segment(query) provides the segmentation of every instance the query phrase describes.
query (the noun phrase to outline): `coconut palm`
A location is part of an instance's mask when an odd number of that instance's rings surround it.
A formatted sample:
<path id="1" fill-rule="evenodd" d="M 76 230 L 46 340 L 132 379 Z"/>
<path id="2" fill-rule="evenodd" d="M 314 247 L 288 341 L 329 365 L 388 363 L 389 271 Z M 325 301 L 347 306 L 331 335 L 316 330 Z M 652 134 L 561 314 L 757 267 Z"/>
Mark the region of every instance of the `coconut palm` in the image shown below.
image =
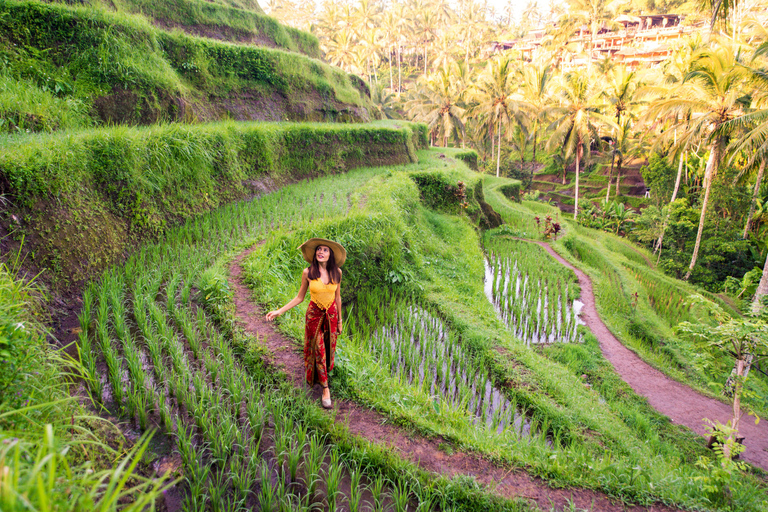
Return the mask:
<path id="1" fill-rule="evenodd" d="M 513 76 L 515 72 L 514 65 L 508 57 L 500 56 L 491 60 L 479 77 L 471 94 L 472 100 L 472 115 L 484 119 L 492 135 L 496 134 L 498 138 L 496 176 L 499 177 L 501 146 L 501 137 L 505 127 L 509 127 L 515 115 L 519 113 L 521 103 L 517 97 L 513 96 L 515 89 Z"/>
<path id="2" fill-rule="evenodd" d="M 618 152 L 624 155 L 633 123 L 624 126 L 622 122 L 622 116 L 634 116 L 636 107 L 640 104 L 636 94 L 640 86 L 637 73 L 628 69 L 624 65 L 613 67 L 608 76 L 608 85 L 605 91 L 615 122 L 619 127 L 619 137 L 622 141 L 614 139 L 612 145 L 612 156 L 608 179 L 608 186 L 606 196 L 606 202 L 609 199 L 615 161 Z M 619 187 L 621 164 L 618 165 L 619 172 L 616 179 L 616 195 L 619 195 Z"/>
<path id="3" fill-rule="evenodd" d="M 550 65 L 548 61 L 539 61 L 523 67 L 522 82 L 523 87 L 522 91 L 525 109 L 528 115 L 533 148 L 533 162 L 536 163 L 536 156 L 538 145 L 538 139 L 541 123 L 544 118 L 544 113 L 549 104 L 551 97 L 552 74 Z"/>
<path id="4" fill-rule="evenodd" d="M 547 148 L 553 151 L 562 147 L 566 158 L 575 155 L 576 170 L 574 220 L 578 215 L 580 165 L 584 156 L 585 151 L 589 151 L 593 142 L 598 140 L 598 132 L 601 126 L 615 126 L 614 121 L 602 113 L 605 107 L 604 94 L 599 81 L 595 80 L 587 73 L 572 71 L 562 76 L 560 81 L 558 94 L 559 104 L 548 108 L 545 112 L 554 118 L 549 128 L 555 130 L 547 143 Z"/>
<path id="5" fill-rule="evenodd" d="M 357 74 L 363 74 L 363 70 L 358 68 L 356 64 L 358 61 L 358 49 L 357 40 L 354 34 L 351 30 L 343 29 L 335 33 L 334 37 L 327 41 L 326 57 L 331 64 L 335 65 Z"/>
<path id="6" fill-rule="evenodd" d="M 698 52 L 694 58 L 692 71 L 687 73 L 682 83 L 668 99 L 656 102 L 647 110 L 646 119 L 654 120 L 660 115 L 670 119 L 680 134 L 677 146 L 693 146 L 700 141 L 708 147 L 709 153 L 704 180 L 704 195 L 702 199 L 699 225 L 690 265 L 683 279 L 688 280 L 695 266 L 700 246 L 712 184 L 728 144 L 733 128 L 728 122 L 745 114 L 751 100 L 745 96 L 749 75 L 746 68 L 739 64 L 739 55 L 732 46 L 727 44 Z"/>
<path id="7" fill-rule="evenodd" d="M 447 146 L 449 137 L 454 134 L 456 141 L 464 138 L 465 130 L 463 121 L 464 109 L 459 104 L 461 97 L 461 92 L 454 87 L 451 75 L 446 69 L 442 69 L 437 72 L 426 77 L 420 77 L 418 85 L 413 94 L 413 98 L 406 103 L 406 108 L 411 118 L 427 124 L 433 137 L 442 138 L 443 146 Z"/>

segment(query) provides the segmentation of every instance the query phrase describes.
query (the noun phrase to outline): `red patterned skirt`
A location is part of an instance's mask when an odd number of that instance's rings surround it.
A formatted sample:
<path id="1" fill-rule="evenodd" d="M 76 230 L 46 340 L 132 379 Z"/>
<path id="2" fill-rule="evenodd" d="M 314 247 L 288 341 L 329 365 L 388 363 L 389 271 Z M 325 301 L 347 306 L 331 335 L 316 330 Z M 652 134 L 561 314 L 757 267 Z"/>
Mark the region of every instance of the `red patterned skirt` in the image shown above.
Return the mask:
<path id="1" fill-rule="evenodd" d="M 335 302 L 325 311 L 314 302 L 310 302 L 306 313 L 304 353 L 305 372 L 307 384 L 311 386 L 319 382 L 323 387 L 328 387 L 328 372 L 333 370 L 337 336 L 338 314 Z"/>

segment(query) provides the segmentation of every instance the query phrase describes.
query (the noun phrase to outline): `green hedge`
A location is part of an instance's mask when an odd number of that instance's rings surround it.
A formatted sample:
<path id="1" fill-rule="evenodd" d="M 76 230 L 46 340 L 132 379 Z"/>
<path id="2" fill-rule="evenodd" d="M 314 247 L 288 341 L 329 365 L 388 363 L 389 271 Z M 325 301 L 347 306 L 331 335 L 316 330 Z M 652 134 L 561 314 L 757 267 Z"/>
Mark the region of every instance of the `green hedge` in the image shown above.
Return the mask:
<path id="1" fill-rule="evenodd" d="M 415 161 L 414 133 L 420 132 L 420 126 L 400 122 L 397 129 L 386 123 L 351 125 L 244 123 L 229 122 L 206 125 L 171 125 L 142 128 L 119 127 L 86 131 L 73 135 L 43 135 L 28 137 L 7 146 L 0 156 L 0 193 L 13 205 L 0 221 L 18 239 L 29 234 L 25 245 L 32 263 L 52 270 L 54 277 L 65 284 L 78 281 L 119 260 L 141 240 L 161 235 L 168 225 L 212 209 L 222 204 L 264 191 L 288 180 L 303 179 L 363 166 L 400 164 Z"/>
<path id="2" fill-rule="evenodd" d="M 513 182 L 502 186 L 498 188 L 504 195 L 506 197 L 515 201 L 519 203 L 521 202 L 521 181 L 515 181 Z"/>
<path id="3" fill-rule="evenodd" d="M 454 154 L 455 158 L 462 160 L 469 168 L 475 171 L 478 171 L 478 155 L 476 151 L 472 150 L 467 150 Z"/>

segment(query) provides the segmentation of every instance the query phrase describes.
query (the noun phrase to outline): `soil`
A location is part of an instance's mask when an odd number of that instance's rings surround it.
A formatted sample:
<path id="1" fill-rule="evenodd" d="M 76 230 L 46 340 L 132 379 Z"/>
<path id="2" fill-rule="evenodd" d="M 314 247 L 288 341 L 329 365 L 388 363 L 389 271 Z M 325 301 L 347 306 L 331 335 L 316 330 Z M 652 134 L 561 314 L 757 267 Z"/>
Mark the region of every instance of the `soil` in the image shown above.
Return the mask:
<path id="1" fill-rule="evenodd" d="M 598 340 L 603 354 L 614 367 L 622 379 L 631 386 L 635 392 L 647 398 L 650 405 L 659 412 L 669 417 L 671 421 L 686 426 L 701 436 L 710 437 L 703 419 L 716 420 L 724 424 L 732 418 L 732 407 L 713 398 L 703 396 L 689 387 L 668 377 L 646 363 L 634 352 L 622 344 L 607 327 L 598 315 L 591 281 L 587 275 L 567 262 L 545 242 L 529 241 L 539 244 L 556 260 L 576 273 L 581 289 L 581 301 L 585 303 L 581 313 L 582 319 Z M 741 435 L 745 436 L 744 444 L 745 448 L 740 457 L 744 461 L 768 471 L 768 426 L 764 421 L 756 425 L 753 417 L 743 416 L 739 428 Z"/>
<path id="2" fill-rule="evenodd" d="M 444 440 L 438 437 L 428 438 L 390 423 L 387 416 L 352 401 L 333 399 L 333 414 L 336 422 L 345 426 L 350 432 L 371 442 L 389 447 L 401 457 L 418 465 L 421 469 L 449 477 L 456 475 L 469 475 L 498 495 L 510 499 L 518 498 L 527 499 L 546 510 L 571 510 L 572 505 L 580 509 L 608 512 L 621 511 L 666 511 L 677 510 L 661 504 L 655 504 L 647 507 L 627 505 L 596 491 L 587 489 L 556 489 L 549 487 L 544 480 L 531 476 L 521 469 L 510 466 L 498 465 L 485 459 L 479 454 L 457 451 L 449 455 L 444 448 Z M 271 356 L 270 365 L 283 372 L 293 385 L 303 389 L 317 401 L 319 406 L 320 388 L 308 389 L 304 383 L 304 369 L 301 348 L 293 341 L 280 334 L 264 317 L 265 311 L 251 300 L 251 292 L 243 282 L 241 262 L 258 246 L 254 246 L 240 254 L 230 263 L 229 270 L 237 317 L 247 331 L 264 339 Z"/>

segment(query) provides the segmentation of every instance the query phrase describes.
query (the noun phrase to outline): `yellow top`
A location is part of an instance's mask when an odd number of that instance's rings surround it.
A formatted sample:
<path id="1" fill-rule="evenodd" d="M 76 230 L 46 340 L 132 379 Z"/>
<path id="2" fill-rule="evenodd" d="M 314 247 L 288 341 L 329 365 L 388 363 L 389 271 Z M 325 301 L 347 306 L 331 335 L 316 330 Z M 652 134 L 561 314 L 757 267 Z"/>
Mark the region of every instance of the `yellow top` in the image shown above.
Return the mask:
<path id="1" fill-rule="evenodd" d="M 334 283 L 324 284 L 319 277 L 318 279 L 310 280 L 309 283 L 310 299 L 323 309 L 327 309 L 332 305 L 335 300 L 336 291 L 338 287 L 338 283 Z"/>

